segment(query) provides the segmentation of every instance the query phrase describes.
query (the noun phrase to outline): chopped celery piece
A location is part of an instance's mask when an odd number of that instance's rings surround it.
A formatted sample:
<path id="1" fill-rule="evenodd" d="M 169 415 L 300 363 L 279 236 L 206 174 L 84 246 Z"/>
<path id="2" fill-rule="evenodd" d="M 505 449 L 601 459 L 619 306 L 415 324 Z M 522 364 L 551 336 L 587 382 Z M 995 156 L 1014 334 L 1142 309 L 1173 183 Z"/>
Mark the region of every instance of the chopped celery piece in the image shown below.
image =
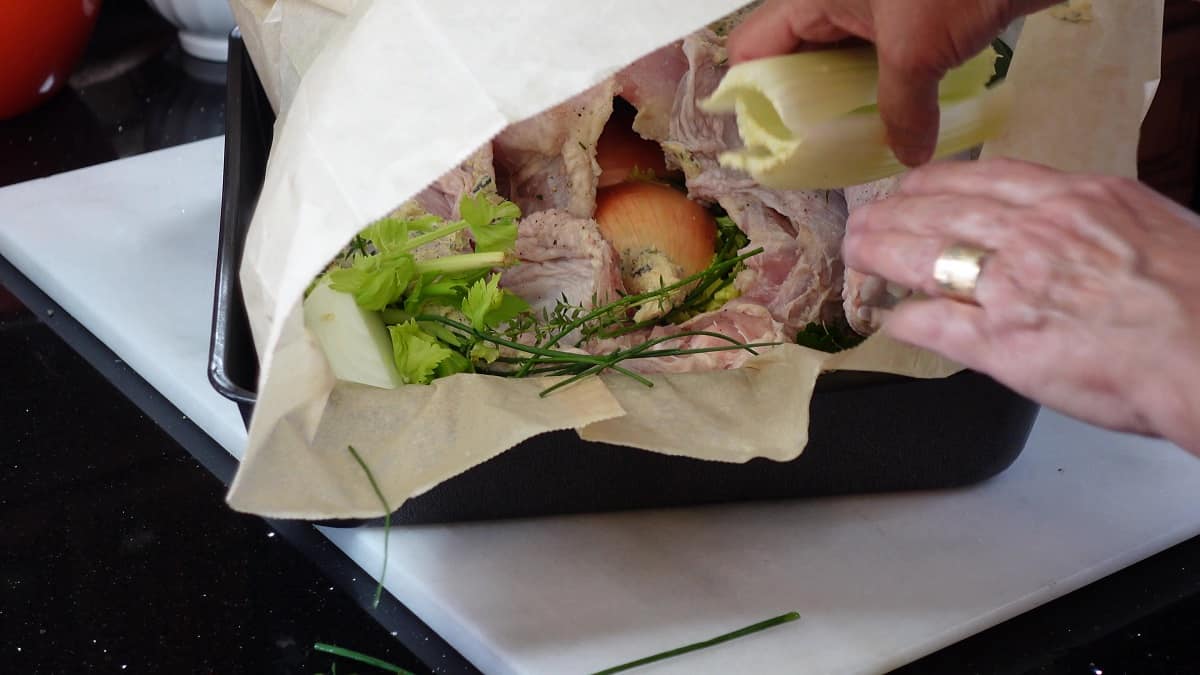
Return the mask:
<path id="1" fill-rule="evenodd" d="M 317 338 L 334 374 L 338 379 L 388 389 L 399 387 L 403 382 L 395 366 L 392 343 L 380 313 L 362 308 L 351 294 L 333 290 L 327 276 L 319 281 L 303 304 L 305 325 Z"/>

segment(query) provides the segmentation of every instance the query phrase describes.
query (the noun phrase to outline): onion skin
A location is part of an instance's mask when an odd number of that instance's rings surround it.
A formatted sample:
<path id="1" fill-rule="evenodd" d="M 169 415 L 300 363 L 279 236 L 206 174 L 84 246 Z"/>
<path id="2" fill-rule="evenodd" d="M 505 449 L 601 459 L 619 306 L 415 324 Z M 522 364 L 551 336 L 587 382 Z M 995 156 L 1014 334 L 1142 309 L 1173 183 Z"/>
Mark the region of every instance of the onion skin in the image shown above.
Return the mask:
<path id="1" fill-rule="evenodd" d="M 649 251 L 657 251 L 678 267 L 681 278 L 703 271 L 711 264 L 715 253 L 717 226 L 714 218 L 705 208 L 669 186 L 647 182 L 630 182 L 602 189 L 598 196 L 595 218 L 599 224 L 601 234 L 616 248 L 624 263 Z"/>

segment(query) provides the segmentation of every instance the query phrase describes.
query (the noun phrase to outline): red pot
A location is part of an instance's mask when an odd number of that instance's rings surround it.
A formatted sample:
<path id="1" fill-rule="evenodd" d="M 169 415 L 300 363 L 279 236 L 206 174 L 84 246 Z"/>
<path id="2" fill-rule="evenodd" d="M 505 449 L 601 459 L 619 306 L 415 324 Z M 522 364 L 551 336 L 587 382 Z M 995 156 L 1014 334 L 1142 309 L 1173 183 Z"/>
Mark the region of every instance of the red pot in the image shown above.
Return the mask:
<path id="1" fill-rule="evenodd" d="M 87 43 L 99 12 L 101 0 L 0 0 L 0 119 L 6 119 L 30 110 L 49 98 L 64 85 Z"/>

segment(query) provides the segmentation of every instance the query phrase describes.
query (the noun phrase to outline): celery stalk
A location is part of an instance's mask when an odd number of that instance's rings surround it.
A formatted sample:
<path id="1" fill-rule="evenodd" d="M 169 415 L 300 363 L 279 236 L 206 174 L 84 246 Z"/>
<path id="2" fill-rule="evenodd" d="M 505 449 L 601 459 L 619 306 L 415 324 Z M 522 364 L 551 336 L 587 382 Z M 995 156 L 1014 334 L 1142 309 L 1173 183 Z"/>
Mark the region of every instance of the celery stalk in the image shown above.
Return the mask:
<path id="1" fill-rule="evenodd" d="M 800 53 L 752 61 L 734 67 L 726 75 L 712 96 L 700 105 L 705 111 L 713 113 L 734 112 L 739 101 L 749 95 L 758 94 L 773 108 L 785 127 L 792 130 L 800 129 L 838 117 L 848 112 L 875 103 L 878 73 L 874 48 L 864 47 Z"/>
<path id="2" fill-rule="evenodd" d="M 885 128 L 877 113 L 860 113 L 845 116 L 812 128 L 802 141 L 793 143 L 790 152 L 776 153 L 758 147 L 725 153 L 720 158 L 722 165 L 746 171 L 764 186 L 779 189 L 831 189 L 868 182 L 903 172 L 906 168 L 895 157 L 885 139 Z M 934 158 L 942 158 L 967 150 L 1000 133 L 1009 116 L 1012 103 L 1011 88 L 1001 85 L 978 96 L 942 105 L 942 119 Z"/>
<path id="3" fill-rule="evenodd" d="M 733 112 L 746 147 L 723 154 L 719 159 L 724 166 L 745 171 L 763 185 L 783 189 L 828 189 L 863 183 L 899 173 L 905 169 L 889 149 L 877 105 L 878 66 L 873 48 L 862 48 L 801 53 L 746 63 L 732 68 L 713 95 L 701 105 L 709 112 Z M 945 157 L 973 147 L 1000 134 L 1010 114 L 1012 95 L 1003 85 L 989 89 L 985 86 L 994 73 L 996 51 L 988 49 L 946 75 L 939 88 L 942 122 L 935 157 Z"/>

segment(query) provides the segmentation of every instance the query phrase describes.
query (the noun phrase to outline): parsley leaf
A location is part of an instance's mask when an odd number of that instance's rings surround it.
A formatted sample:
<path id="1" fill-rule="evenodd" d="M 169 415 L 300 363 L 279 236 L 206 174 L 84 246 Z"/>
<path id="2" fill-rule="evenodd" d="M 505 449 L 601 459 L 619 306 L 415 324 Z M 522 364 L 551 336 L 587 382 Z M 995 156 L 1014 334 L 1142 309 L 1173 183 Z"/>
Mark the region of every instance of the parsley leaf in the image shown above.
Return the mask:
<path id="1" fill-rule="evenodd" d="M 496 327 L 529 310 L 530 306 L 521 298 L 504 290 L 499 287 L 500 275 L 493 274 L 489 279 L 476 281 L 467 292 L 461 307 L 462 311 L 476 330 L 483 330 Z"/>
<path id="2" fill-rule="evenodd" d="M 511 321 L 523 314 L 533 311 L 531 306 L 522 298 L 508 291 L 503 291 L 499 303 L 494 305 L 484 321 L 493 328 Z"/>
<path id="3" fill-rule="evenodd" d="M 377 311 L 394 304 L 402 304 L 409 314 L 419 314 L 431 300 L 436 298 L 438 303 L 456 306 L 472 284 L 503 263 L 516 242 L 520 208 L 508 201 L 494 203 L 484 194 L 463 197 L 460 206 L 464 220 L 448 224 L 441 218 L 429 214 L 413 217 L 387 217 L 373 223 L 355 237 L 349 267 L 334 270 L 329 274 L 334 290 L 352 294 L 362 308 Z M 471 229 L 477 243 L 475 252 L 419 260 L 412 253 L 421 247 L 467 228 Z"/>
<path id="4" fill-rule="evenodd" d="M 352 267 L 334 270 L 329 274 L 333 290 L 352 294 L 362 308 L 372 310 L 381 310 L 401 297 L 416 275 L 416 263 L 410 255 L 403 253 L 388 255 L 361 256 L 355 258 Z"/>
<path id="5" fill-rule="evenodd" d="M 750 239 L 727 214 L 715 218 L 718 227 L 717 236 L 718 249 L 717 254 L 717 259 L 730 259 L 738 256 L 738 252 L 750 244 Z"/>
<path id="6" fill-rule="evenodd" d="M 402 380 L 408 384 L 427 384 L 431 382 L 435 372 L 442 363 L 452 358 L 454 352 L 448 347 L 439 342 L 437 338 L 427 333 L 413 320 L 405 323 L 388 327 L 393 347 L 394 360 Z"/>
<path id="7" fill-rule="evenodd" d="M 456 351 L 451 351 L 451 355 L 439 364 L 435 372 L 435 378 L 443 378 L 454 374 L 475 372 L 473 364 L 471 360 Z"/>
<path id="8" fill-rule="evenodd" d="M 493 344 L 485 342 L 478 342 L 471 348 L 470 355 L 472 361 L 485 365 L 489 365 L 495 362 L 500 356 L 500 349 Z"/>
<path id="9" fill-rule="evenodd" d="M 374 223 L 360 233 L 360 237 L 371 242 L 379 253 L 384 254 L 396 251 L 402 251 L 409 238 L 409 220 L 400 218 L 388 217 Z"/>
<path id="10" fill-rule="evenodd" d="M 453 223 L 429 214 L 385 217 L 373 223 L 356 236 L 340 268 L 328 272 L 332 289 L 352 295 L 360 308 L 380 312 L 388 328 L 395 365 L 403 382 L 428 384 L 433 378 L 474 371 L 477 364 L 493 364 L 501 355 L 497 345 L 434 320 L 465 321 L 477 331 L 488 331 L 531 311 L 526 301 L 500 288 L 496 269 L 512 258 L 521 211 L 514 203 L 500 200 L 493 194 L 464 195 L 459 206 L 463 219 Z M 476 242 L 475 250 L 432 257 L 422 247 L 469 228 Z"/>
<path id="11" fill-rule="evenodd" d="M 468 225 L 475 240 L 475 251 L 481 253 L 504 252 L 510 251 L 515 245 L 518 234 L 518 220 L 521 215 L 520 208 L 508 200 L 495 204 L 491 202 L 486 194 L 481 193 L 462 197 L 460 204 L 460 211 L 464 220 Z"/>

